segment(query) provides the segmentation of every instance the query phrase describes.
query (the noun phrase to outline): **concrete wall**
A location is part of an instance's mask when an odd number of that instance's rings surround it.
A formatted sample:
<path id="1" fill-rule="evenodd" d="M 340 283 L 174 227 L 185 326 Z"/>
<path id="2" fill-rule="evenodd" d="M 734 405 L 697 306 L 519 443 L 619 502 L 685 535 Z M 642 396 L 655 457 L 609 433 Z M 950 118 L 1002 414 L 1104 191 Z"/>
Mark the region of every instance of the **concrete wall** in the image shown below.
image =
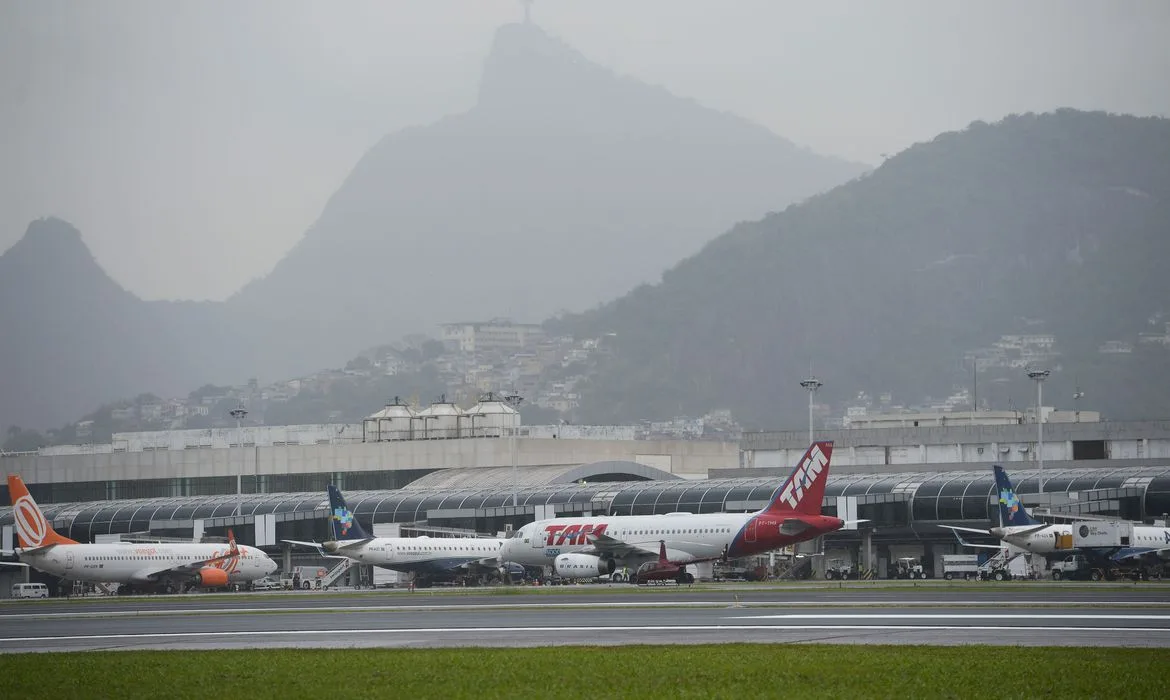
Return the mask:
<path id="1" fill-rule="evenodd" d="M 1038 459 L 1037 424 L 1022 425 L 827 430 L 816 434 L 816 439 L 834 441 L 833 466 L 950 464 L 1035 463 Z M 1139 422 L 1071 423 L 1044 423 L 1044 462 L 1072 461 L 1075 441 L 1105 441 L 1105 459 L 1170 459 L 1170 421 L 1143 421 Z M 741 441 L 742 454 L 740 462 L 745 468 L 776 468 L 795 465 L 807 448 L 807 431 L 746 433 Z"/>
<path id="2" fill-rule="evenodd" d="M 896 466 L 865 464 L 839 465 L 834 454 L 830 477 L 854 474 L 929 473 L 964 472 L 990 470 L 991 461 L 979 463 L 936 463 L 902 464 Z M 1167 465 L 1168 459 L 1125 459 L 1045 461 L 1044 468 L 1046 475 L 1050 470 L 1095 468 L 1110 469 L 1126 467 L 1163 467 Z M 712 469 L 708 477 L 714 479 L 725 478 L 771 477 L 782 478 L 790 474 L 795 464 L 789 466 L 769 467 L 758 467 L 751 469 Z M 1023 467 L 1032 470 L 1036 465 L 1030 464 Z"/>
<path id="3" fill-rule="evenodd" d="M 368 443 L 216 448 L 54 455 L 29 454 L 5 455 L 0 462 L 5 472 L 20 474 L 27 483 L 58 483 L 217 476 L 323 473 L 343 471 L 367 471 L 502 466 L 511 466 L 510 439 L 464 439 Z M 697 441 L 621 441 L 520 438 L 516 439 L 518 466 L 573 465 L 597 461 L 628 460 L 652 466 L 689 478 L 704 478 L 709 469 L 736 467 L 740 454 L 736 443 Z"/>
<path id="4" fill-rule="evenodd" d="M 1021 425 L 900 428 L 822 430 L 815 434 L 816 440 L 833 440 L 836 446 L 879 446 L 1008 442 L 1030 443 L 1036 441 L 1037 427 L 1035 423 Z M 1044 423 L 1045 441 L 1079 440 L 1170 439 L 1170 420 L 1155 421 L 1104 422 L 1094 423 Z M 791 431 L 745 432 L 740 444 L 742 449 L 751 450 L 798 448 L 802 451 L 808 447 L 808 433 L 806 429 Z"/>

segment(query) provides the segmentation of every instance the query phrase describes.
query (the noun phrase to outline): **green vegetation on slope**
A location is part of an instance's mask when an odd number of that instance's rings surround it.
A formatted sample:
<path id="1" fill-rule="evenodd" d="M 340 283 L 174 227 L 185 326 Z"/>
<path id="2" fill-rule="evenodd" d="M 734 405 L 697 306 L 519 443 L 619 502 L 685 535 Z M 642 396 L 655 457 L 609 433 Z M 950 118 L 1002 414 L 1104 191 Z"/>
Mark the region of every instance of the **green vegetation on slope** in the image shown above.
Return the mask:
<path id="1" fill-rule="evenodd" d="M 393 697 L 408 698 L 645 698 L 649 697 L 818 698 L 1007 698 L 1158 697 L 1170 663 L 1165 650 L 989 647 L 922 647 L 740 644 L 736 645 L 403 650 L 290 650 L 123 652 L 12 655 L 0 657 L 0 671 L 7 696 L 18 698 L 116 697 L 126 700 L 133 698 L 343 698 Z"/>
<path id="2" fill-rule="evenodd" d="M 1140 378 L 1170 372 L 1170 352 L 1159 346 L 1137 347 L 1132 355 L 1101 356 L 1096 348 L 1107 340 L 1137 341 L 1139 332 L 1164 330 L 1147 322 L 1170 302 L 1170 278 L 1162 269 L 1170 254 L 1170 120 L 1061 110 L 1052 114 L 1012 116 L 993 126 L 981 122 L 908 149 L 866 176 L 756 222 L 741 224 L 666 273 L 660 285 L 646 285 L 594 311 L 549 322 L 550 328 L 588 338 L 616 332 L 614 357 L 583 391 L 584 422 L 667 418 L 727 406 L 749 428 L 803 424 L 800 378 L 812 367 L 827 380 L 819 397 L 839 405 L 858 391 L 894 391 L 896 402 L 913 403 L 972 383 L 965 351 L 990 347 L 1004 334 L 1051 333 L 1060 354 L 1045 393 L 1066 408 L 1076 382 L 1111 419 L 1146 417 L 1170 413 L 1170 396 Z M 1028 405 L 1033 391 L 1019 368 L 981 379 L 999 408 Z"/>

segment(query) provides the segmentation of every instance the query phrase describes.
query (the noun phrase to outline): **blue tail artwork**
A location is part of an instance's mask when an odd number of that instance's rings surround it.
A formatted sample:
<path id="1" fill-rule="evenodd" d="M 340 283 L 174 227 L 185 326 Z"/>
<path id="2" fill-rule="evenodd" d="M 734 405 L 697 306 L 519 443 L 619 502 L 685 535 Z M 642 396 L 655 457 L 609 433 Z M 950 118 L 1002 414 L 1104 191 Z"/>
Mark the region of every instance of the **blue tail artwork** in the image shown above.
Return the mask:
<path id="1" fill-rule="evenodd" d="M 335 540 L 371 539 L 362 527 L 353 513 L 348 507 L 339 489 L 331 483 L 328 487 L 328 493 L 330 504 L 330 523 L 333 536 Z"/>
<path id="2" fill-rule="evenodd" d="M 1014 526 L 1023 526 L 1041 524 L 1038 520 L 1031 517 L 1019 499 L 1006 473 L 1001 466 L 994 464 L 993 468 L 996 482 L 999 508 L 1003 526 L 1007 527 Z"/>

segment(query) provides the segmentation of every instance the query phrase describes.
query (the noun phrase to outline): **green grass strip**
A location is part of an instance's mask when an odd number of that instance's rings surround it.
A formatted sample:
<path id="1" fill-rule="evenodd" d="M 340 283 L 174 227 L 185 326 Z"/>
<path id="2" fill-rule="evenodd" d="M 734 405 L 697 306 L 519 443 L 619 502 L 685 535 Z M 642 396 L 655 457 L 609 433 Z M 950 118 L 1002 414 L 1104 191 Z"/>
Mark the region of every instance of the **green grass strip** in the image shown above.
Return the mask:
<path id="1" fill-rule="evenodd" d="M 1170 653 L 1163 649 L 805 645 L 732 644 L 728 645 L 527 648 L 271 650 L 99 652 L 0 655 L 0 671 L 5 697 L 62 699 L 83 697 L 196 699 L 385 698 L 689 698 L 996 698 L 1034 698 L 1163 697 L 1170 668 Z"/>

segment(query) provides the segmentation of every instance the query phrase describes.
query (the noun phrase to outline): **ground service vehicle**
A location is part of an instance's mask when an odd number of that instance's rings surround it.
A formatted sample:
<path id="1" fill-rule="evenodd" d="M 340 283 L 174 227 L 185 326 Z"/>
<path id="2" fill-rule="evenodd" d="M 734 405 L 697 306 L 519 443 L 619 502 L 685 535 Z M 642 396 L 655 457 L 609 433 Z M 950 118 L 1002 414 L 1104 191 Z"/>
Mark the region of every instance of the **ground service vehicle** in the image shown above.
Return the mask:
<path id="1" fill-rule="evenodd" d="M 265 577 L 252 582 L 250 588 L 255 591 L 274 590 L 279 590 L 282 588 L 282 584 L 281 580 L 273 577 Z M 291 579 L 290 581 L 290 588 L 291 586 Z"/>
<path id="2" fill-rule="evenodd" d="M 978 562 L 978 555 L 954 554 L 943 555 L 943 577 L 947 580 L 958 578 L 969 580 L 980 578 L 981 567 Z"/>
<path id="3" fill-rule="evenodd" d="M 48 587 L 43 583 L 17 583 L 12 586 L 11 592 L 12 598 L 47 598 L 49 594 Z"/>
<path id="4" fill-rule="evenodd" d="M 912 557 L 902 557 L 897 560 L 890 569 L 888 573 L 888 578 L 895 579 L 926 579 L 927 575 L 918 558 Z"/>
<path id="5" fill-rule="evenodd" d="M 829 562 L 825 570 L 824 577 L 827 580 L 844 580 L 856 577 L 851 560 L 836 559 Z"/>

